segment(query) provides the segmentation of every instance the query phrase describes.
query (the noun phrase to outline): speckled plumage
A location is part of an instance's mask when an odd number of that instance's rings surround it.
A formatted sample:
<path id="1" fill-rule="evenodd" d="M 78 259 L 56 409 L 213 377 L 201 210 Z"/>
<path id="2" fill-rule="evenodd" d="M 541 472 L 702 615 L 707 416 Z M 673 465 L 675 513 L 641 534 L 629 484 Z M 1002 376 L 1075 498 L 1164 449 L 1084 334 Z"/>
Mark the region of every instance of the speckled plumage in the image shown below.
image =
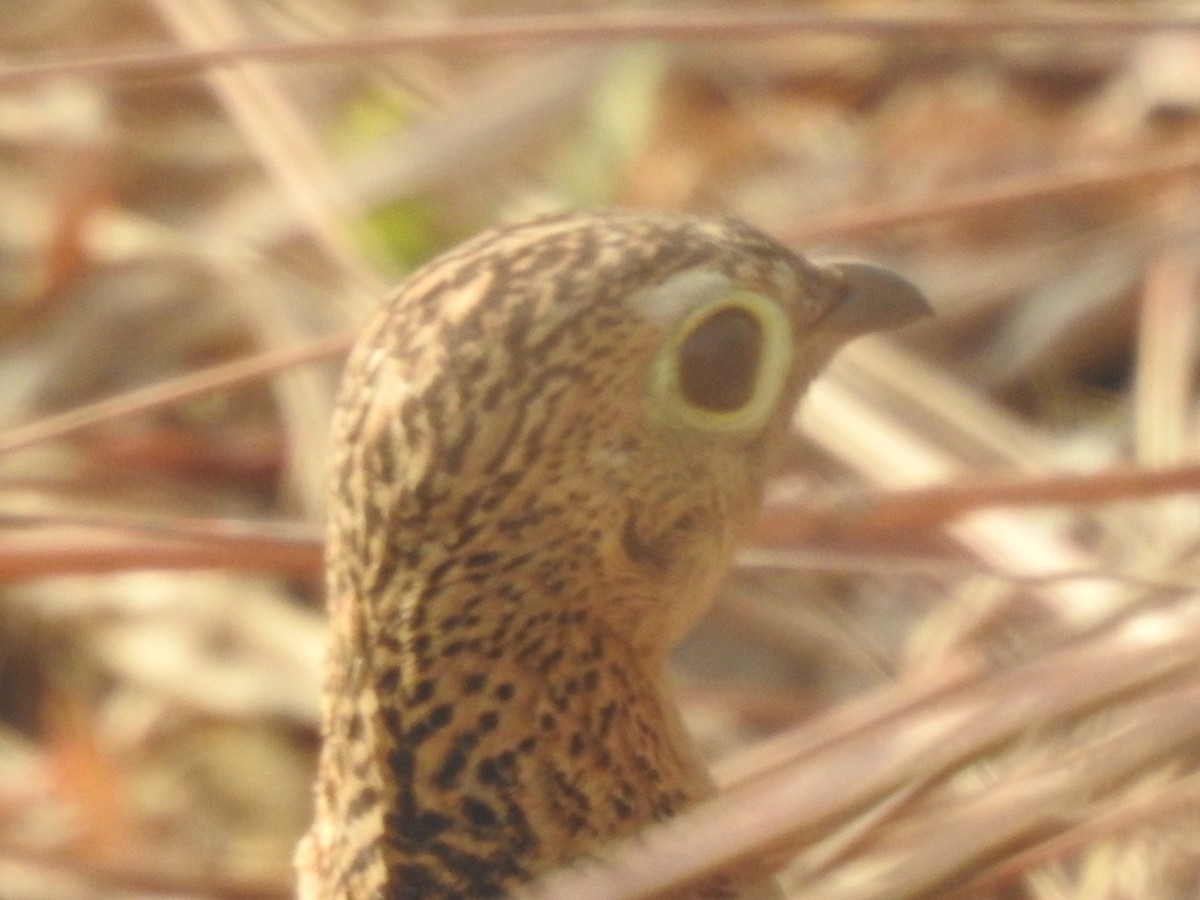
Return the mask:
<path id="1" fill-rule="evenodd" d="M 816 267 L 741 222 L 642 212 L 563 214 L 489 231 L 426 266 L 403 285 L 368 328 L 348 362 L 335 420 L 327 560 L 332 636 L 328 660 L 316 820 L 299 853 L 302 898 L 482 898 L 509 893 L 524 881 L 690 806 L 714 791 L 706 770 L 690 746 L 664 679 L 666 655 L 708 603 L 735 545 L 755 519 L 763 485 L 799 392 L 844 336 L 823 328 L 850 289 L 842 271 Z M 710 432 L 674 418 L 650 388 L 650 371 L 689 306 L 688 285 L 698 278 L 763 295 L 785 312 L 794 353 L 771 415 L 751 429 Z M 768 881 L 725 876 L 686 894 L 691 897 L 763 897 Z"/>

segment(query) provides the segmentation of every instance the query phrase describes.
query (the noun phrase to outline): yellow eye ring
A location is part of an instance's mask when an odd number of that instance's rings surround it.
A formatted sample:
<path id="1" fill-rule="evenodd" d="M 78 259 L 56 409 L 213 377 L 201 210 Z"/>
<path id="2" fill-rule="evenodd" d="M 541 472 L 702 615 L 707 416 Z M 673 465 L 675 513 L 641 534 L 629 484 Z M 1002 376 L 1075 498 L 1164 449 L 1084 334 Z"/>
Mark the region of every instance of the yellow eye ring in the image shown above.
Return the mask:
<path id="1" fill-rule="evenodd" d="M 776 303 L 761 294 L 740 290 L 719 294 L 690 312 L 669 338 L 656 361 L 654 376 L 655 395 L 667 414 L 690 427 L 717 432 L 750 432 L 762 427 L 774 409 L 791 366 L 793 349 L 790 319 Z"/>

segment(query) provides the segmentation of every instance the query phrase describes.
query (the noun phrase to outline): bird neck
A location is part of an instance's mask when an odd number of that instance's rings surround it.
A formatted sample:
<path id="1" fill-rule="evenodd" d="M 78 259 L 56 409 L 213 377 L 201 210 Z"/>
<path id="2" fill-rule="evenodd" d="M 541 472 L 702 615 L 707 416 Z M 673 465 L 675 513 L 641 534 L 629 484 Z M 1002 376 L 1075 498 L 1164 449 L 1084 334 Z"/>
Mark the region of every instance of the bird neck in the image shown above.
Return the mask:
<path id="1" fill-rule="evenodd" d="M 554 866 L 672 814 L 713 793 L 708 775 L 689 743 L 669 694 L 662 658 L 642 658 L 582 606 L 575 607 L 559 593 L 553 603 L 530 602 L 530 592 L 511 590 L 511 578 L 463 579 L 451 585 L 418 585 L 381 603 L 361 597 L 334 604 L 334 637 L 329 663 L 317 820 L 313 833 L 331 896 L 448 897 L 500 895 Z M 484 582 L 500 585 L 491 592 L 480 590 Z"/>

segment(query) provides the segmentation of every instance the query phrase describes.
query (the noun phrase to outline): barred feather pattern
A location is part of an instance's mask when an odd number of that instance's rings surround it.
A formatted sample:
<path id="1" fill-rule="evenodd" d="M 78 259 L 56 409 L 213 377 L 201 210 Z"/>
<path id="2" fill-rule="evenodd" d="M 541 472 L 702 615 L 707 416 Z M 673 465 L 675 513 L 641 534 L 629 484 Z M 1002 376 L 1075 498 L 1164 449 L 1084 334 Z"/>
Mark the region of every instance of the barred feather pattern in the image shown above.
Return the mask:
<path id="1" fill-rule="evenodd" d="M 323 702 L 323 734 L 314 823 L 298 853 L 302 897 L 312 900 L 488 897 L 513 894 L 521 883 L 575 859 L 603 857 L 605 845 L 710 797 L 715 788 L 683 729 L 664 674 L 667 653 L 704 609 L 758 509 L 764 480 L 781 445 L 796 399 L 826 356 L 811 337 L 844 288 L 838 279 L 740 221 L 640 212 L 562 214 L 486 232 L 419 270 L 391 298 L 365 332 L 347 364 L 333 428 L 327 563 L 331 635 Z M 786 313 L 797 352 L 775 410 L 753 434 L 701 434 L 659 416 L 648 396 L 648 370 L 677 324 L 669 303 L 646 309 L 647 292 L 693 271 L 768 297 Z M 706 899 L 779 896 L 763 872 L 724 873 L 679 895 Z"/>

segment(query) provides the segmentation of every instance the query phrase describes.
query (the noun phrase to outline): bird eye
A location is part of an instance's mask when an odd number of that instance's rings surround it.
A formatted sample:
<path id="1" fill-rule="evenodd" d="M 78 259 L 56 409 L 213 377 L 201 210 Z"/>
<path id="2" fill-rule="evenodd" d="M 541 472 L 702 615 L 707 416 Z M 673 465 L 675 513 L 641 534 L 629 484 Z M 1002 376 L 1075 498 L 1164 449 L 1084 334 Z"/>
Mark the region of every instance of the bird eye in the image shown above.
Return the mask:
<path id="1" fill-rule="evenodd" d="M 763 339 L 761 323 L 745 308 L 735 306 L 720 309 L 699 322 L 687 334 L 679 348 L 677 361 L 680 393 L 687 401 L 698 408 L 720 413 L 734 412 L 752 399 L 761 360 Z"/>
<path id="2" fill-rule="evenodd" d="M 712 431 L 750 431 L 762 425 L 773 408 L 790 366 L 792 351 L 792 334 L 789 319 L 777 304 L 765 296 L 745 291 L 725 291 L 691 312 L 680 325 L 659 357 L 657 375 L 659 402 L 672 417 L 694 427 Z"/>

